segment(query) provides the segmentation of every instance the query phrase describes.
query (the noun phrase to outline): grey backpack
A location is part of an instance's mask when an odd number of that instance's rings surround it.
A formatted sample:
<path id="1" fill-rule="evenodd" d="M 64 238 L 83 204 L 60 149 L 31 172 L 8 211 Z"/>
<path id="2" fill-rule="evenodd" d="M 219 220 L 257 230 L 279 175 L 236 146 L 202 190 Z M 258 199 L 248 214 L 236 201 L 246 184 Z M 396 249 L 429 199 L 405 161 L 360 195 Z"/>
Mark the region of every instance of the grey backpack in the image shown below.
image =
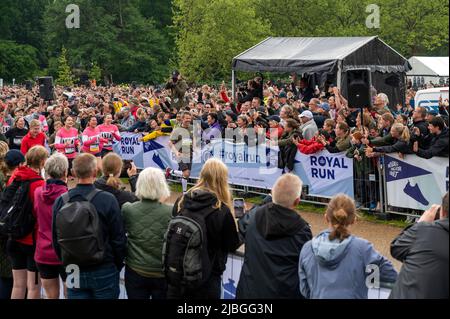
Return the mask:
<path id="1" fill-rule="evenodd" d="M 79 266 L 87 266 L 99 264 L 103 261 L 105 252 L 101 226 L 98 213 L 91 201 L 100 191 L 95 189 L 82 200 L 73 201 L 68 192 L 62 196 L 63 206 L 57 214 L 55 222 L 57 241 L 61 250 L 61 260 L 64 265 L 75 264 Z"/>
<path id="2" fill-rule="evenodd" d="M 186 209 L 182 209 L 179 214 L 172 219 L 169 223 L 163 246 L 163 267 L 167 282 L 171 285 L 178 287 L 182 286 L 191 289 L 195 289 L 199 287 L 209 279 L 212 269 L 212 263 L 209 256 L 206 224 L 205 219 L 217 209 L 212 207 L 206 211 L 198 212 L 190 211 Z"/>

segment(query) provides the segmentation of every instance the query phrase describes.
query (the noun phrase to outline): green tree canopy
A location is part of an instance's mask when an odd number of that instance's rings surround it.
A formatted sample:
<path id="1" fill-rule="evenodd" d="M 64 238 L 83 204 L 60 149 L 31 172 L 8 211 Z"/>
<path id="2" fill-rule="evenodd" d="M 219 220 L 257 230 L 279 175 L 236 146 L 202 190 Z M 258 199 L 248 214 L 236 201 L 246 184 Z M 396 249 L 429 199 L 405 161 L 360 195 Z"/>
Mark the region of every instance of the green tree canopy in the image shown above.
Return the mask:
<path id="1" fill-rule="evenodd" d="M 176 43 L 180 70 L 189 80 L 198 81 L 210 81 L 220 79 L 229 78 L 232 58 L 243 50 L 259 42 L 270 34 L 268 25 L 260 18 L 256 18 L 256 13 L 249 0 L 234 1 L 230 0 L 174 0 L 175 11 L 174 22 L 176 29 Z"/>
<path id="2" fill-rule="evenodd" d="M 37 58 L 37 50 L 33 47 L 29 45 L 24 45 L 18 44 L 12 41 L 8 41 L 0 40 L 0 78 L 2 78 L 6 81 L 11 82 L 14 77 L 16 79 L 16 83 L 20 83 L 28 79 L 32 79 L 38 71 Z"/>

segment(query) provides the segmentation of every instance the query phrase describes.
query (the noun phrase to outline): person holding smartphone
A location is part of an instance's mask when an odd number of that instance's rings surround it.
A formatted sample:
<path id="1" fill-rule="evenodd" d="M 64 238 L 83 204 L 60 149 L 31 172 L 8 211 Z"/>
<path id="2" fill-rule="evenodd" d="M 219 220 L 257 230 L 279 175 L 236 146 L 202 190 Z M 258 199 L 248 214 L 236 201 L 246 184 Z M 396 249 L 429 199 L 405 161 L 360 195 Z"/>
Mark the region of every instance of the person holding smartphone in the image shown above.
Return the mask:
<path id="1" fill-rule="evenodd" d="M 441 205 L 432 205 L 431 208 L 424 212 L 417 223 L 407 226 L 402 232 L 391 244 L 391 255 L 395 258 L 403 263 L 403 265 L 397 280 L 390 294 L 391 299 L 449 299 L 449 222 L 448 218 L 449 204 L 449 193 L 447 192 L 443 198 Z"/>

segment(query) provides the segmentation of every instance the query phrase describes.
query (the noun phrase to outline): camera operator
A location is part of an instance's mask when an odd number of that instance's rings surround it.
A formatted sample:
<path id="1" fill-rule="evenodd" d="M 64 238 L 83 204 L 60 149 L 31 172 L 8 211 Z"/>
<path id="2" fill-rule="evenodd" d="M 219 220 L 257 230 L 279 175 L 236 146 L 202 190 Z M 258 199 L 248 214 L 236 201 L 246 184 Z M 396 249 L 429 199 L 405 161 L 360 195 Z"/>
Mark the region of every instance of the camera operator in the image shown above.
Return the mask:
<path id="1" fill-rule="evenodd" d="M 390 299 L 448 299 L 449 295 L 449 223 L 448 219 L 449 203 L 449 194 L 447 192 L 442 201 L 442 205 L 432 205 L 430 209 L 424 212 L 418 222 L 407 227 L 391 244 L 391 256 L 404 263 L 397 281 L 390 295 Z"/>
<path id="2" fill-rule="evenodd" d="M 179 71 L 175 70 L 172 74 L 172 78 L 168 81 L 165 88 L 171 91 L 171 107 L 176 107 L 178 111 L 183 105 L 184 97 L 186 92 L 188 88 L 188 86 L 186 82 L 182 77 Z"/>

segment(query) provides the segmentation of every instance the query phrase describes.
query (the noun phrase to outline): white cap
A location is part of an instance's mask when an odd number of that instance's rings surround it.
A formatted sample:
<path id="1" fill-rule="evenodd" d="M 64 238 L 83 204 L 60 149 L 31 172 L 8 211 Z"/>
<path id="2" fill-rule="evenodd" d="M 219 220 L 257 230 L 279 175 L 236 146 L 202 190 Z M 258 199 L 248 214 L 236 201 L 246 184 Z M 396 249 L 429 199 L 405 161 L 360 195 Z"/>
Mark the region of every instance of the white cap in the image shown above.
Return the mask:
<path id="1" fill-rule="evenodd" d="M 312 119 L 313 119 L 313 115 L 311 111 L 307 110 L 305 111 L 303 111 L 300 115 L 300 117 L 306 117 Z"/>

